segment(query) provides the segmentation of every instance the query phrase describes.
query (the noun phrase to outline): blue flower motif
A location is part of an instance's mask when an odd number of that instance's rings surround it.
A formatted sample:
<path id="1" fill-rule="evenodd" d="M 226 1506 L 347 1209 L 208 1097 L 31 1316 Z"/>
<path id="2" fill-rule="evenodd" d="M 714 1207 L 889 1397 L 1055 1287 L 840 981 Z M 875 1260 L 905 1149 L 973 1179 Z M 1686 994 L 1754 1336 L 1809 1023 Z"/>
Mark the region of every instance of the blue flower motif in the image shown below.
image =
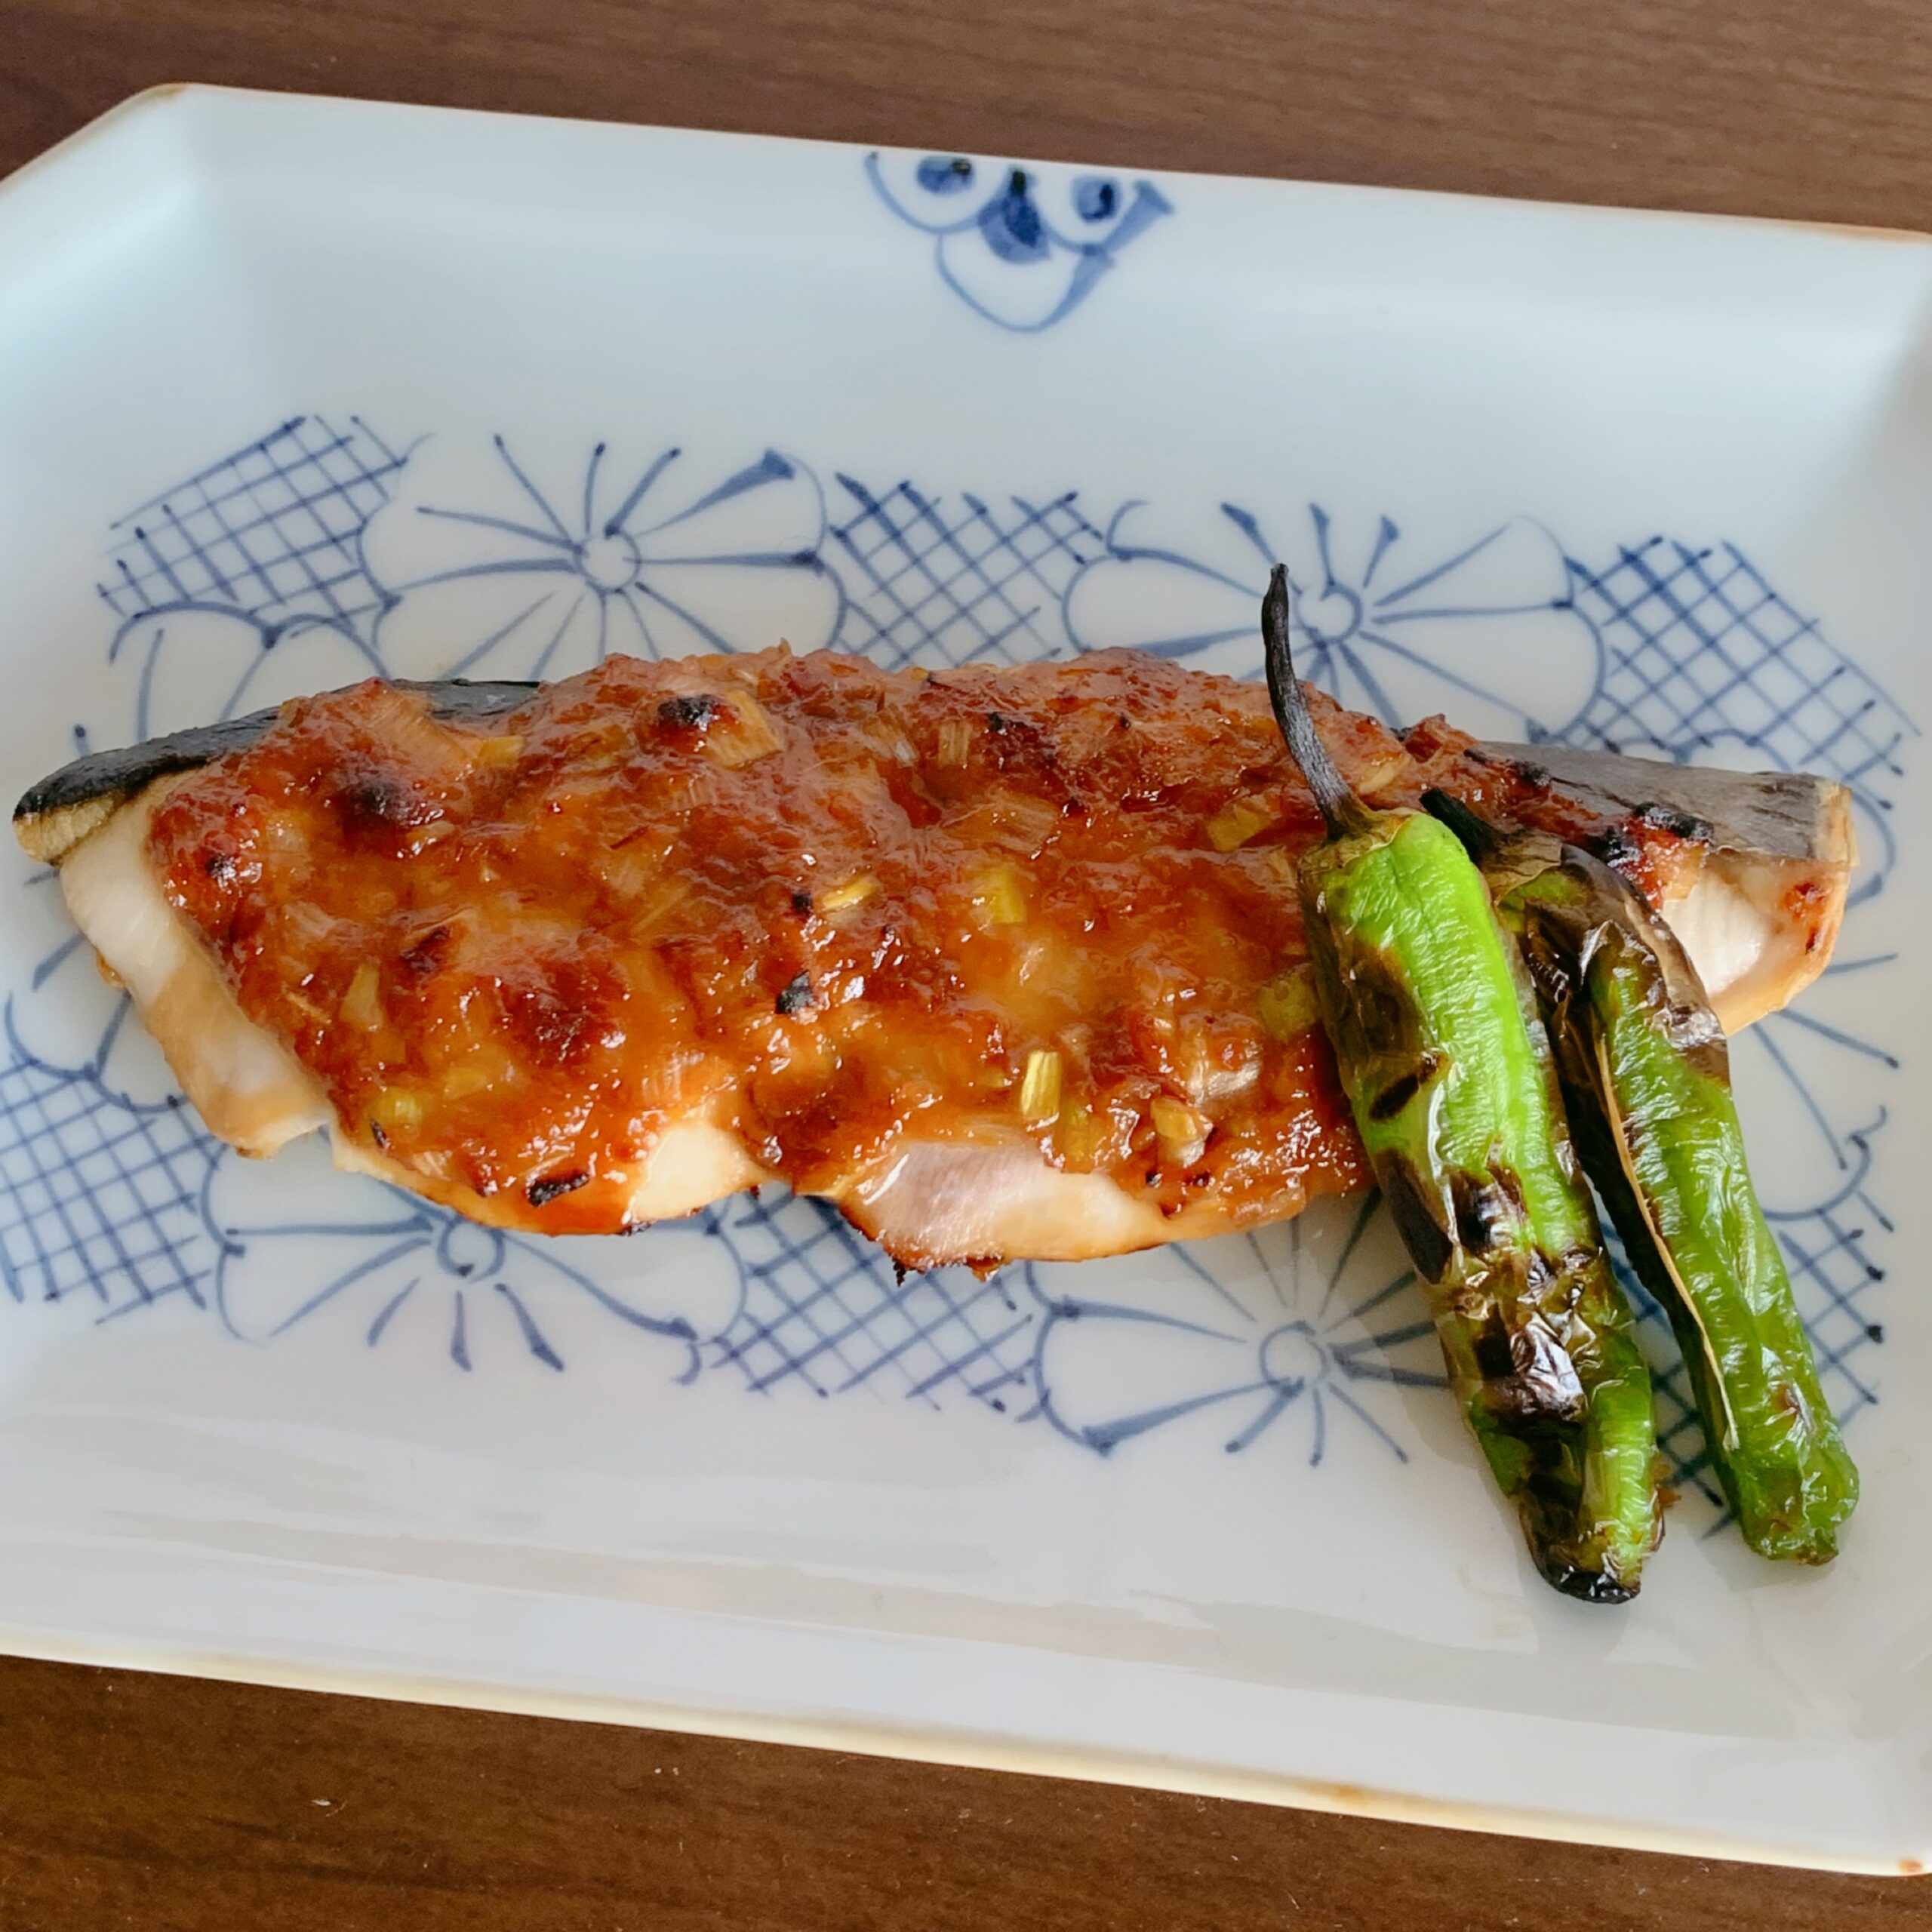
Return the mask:
<path id="1" fill-rule="evenodd" d="M 1155 183 L 1143 179 L 1127 185 L 1113 177 L 1078 174 L 1054 178 L 1018 166 L 984 167 L 965 156 L 931 155 L 918 158 L 874 152 L 866 158 L 868 176 L 882 201 L 904 223 L 934 238 L 934 263 L 945 285 L 983 318 L 1015 333 L 1038 333 L 1054 326 L 1081 304 L 1127 247 L 1172 208 Z"/>
<path id="2" fill-rule="evenodd" d="M 137 741 L 273 707 L 286 700 L 357 681 L 380 669 L 371 650 L 346 626 L 314 619 L 273 626 L 244 610 L 189 603 L 141 612 L 122 623 L 109 648 L 109 663 L 131 669 L 136 678 L 134 736 Z"/>
<path id="3" fill-rule="evenodd" d="M 1373 1393 L 1377 1385 L 1440 1386 L 1443 1378 L 1433 1328 L 1378 1195 L 1317 1203 L 1298 1219 L 1249 1235 L 1156 1251 L 1096 1275 L 1093 1265 L 1028 1267 L 1029 1283 L 1044 1312 L 1035 1356 L 1041 1411 L 1060 1432 L 1102 1454 L 1153 1429 L 1191 1423 L 1232 1454 L 1246 1450 L 1266 1432 L 1294 1423 L 1311 1467 L 1323 1462 L 1332 1423 L 1364 1432 L 1401 1462 L 1408 1456 Z"/>
<path id="4" fill-rule="evenodd" d="M 376 627 L 376 649 L 390 675 L 557 678 L 587 669 L 612 651 L 654 657 L 766 648 L 783 639 L 805 651 L 829 643 L 839 626 L 844 593 L 820 554 L 826 528 L 823 494 L 811 471 L 774 450 L 724 477 L 687 483 L 681 451 L 670 448 L 640 466 L 620 469 L 600 442 L 568 481 L 544 485 L 499 435 L 481 452 L 457 442 L 429 441 L 410 457 L 391 502 L 373 516 L 361 537 L 365 565 L 388 600 Z"/>
<path id="5" fill-rule="evenodd" d="M 1149 540 L 1139 533 L 1149 519 L 1145 505 L 1124 505 L 1108 528 L 1106 550 L 1069 584 L 1064 611 L 1068 631 L 1082 649 L 1129 645 L 1241 676 L 1260 673 L 1259 606 L 1269 571 L 1278 561 L 1288 567 L 1298 624 L 1298 668 L 1346 704 L 1401 725 L 1444 709 L 1475 735 L 1537 740 L 1557 736 L 1583 711 L 1598 688 L 1602 649 L 1592 624 L 1577 610 L 1564 553 L 1543 526 L 1521 518 L 1500 525 L 1451 555 L 1418 565 L 1404 551 L 1401 531 L 1388 516 L 1352 531 L 1340 531 L 1318 504 L 1281 540 L 1269 534 L 1255 513 L 1226 502 L 1198 529 Z"/>
<path id="6" fill-rule="evenodd" d="M 743 1297 L 742 1276 L 731 1245 L 716 1238 L 712 1216 L 650 1230 L 626 1242 L 574 1237 L 533 1240 L 473 1223 L 421 1198 L 373 1180 L 333 1171 L 319 1141 L 283 1150 L 272 1174 L 231 1156 L 217 1164 L 204 1195 L 203 1216 L 220 1248 L 214 1298 L 225 1324 L 241 1338 L 266 1343 L 299 1326 L 331 1318 L 370 1347 L 412 1343 L 431 1348 L 464 1372 L 506 1356 L 528 1359 L 552 1371 L 610 1343 L 612 1318 L 636 1333 L 676 1343 L 681 1380 L 697 1374 L 699 1345 L 731 1326 Z"/>

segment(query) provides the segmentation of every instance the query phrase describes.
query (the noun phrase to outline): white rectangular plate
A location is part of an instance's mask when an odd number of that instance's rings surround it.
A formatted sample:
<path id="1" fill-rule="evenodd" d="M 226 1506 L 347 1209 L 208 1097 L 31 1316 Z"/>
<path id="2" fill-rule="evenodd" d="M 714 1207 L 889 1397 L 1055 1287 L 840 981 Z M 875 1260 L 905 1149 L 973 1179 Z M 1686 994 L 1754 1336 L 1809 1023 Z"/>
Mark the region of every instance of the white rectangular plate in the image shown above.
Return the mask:
<path id="1" fill-rule="evenodd" d="M 1774 1570 L 1721 1524 L 1677 1371 L 1660 1382 L 1660 1424 L 1683 1495 L 1636 1605 L 1588 1608 L 1543 1587 L 1441 1392 L 1422 1306 L 1380 1223 L 1345 1203 L 1265 1235 L 1115 1263 L 895 1279 L 828 1211 L 768 1196 L 626 1243 L 506 1241 L 294 1152 L 253 1166 L 211 1144 L 71 936 L 47 878 L 7 859 L 0 944 L 0 1641 L 20 1651 L 792 1738 L 1543 1833 L 1886 1869 L 1932 1857 L 1931 1323 L 1914 1284 L 1932 1232 L 1923 995 L 1927 962 L 1927 611 L 1932 504 L 1932 249 L 1909 238 L 1257 182 L 1171 177 L 195 91 L 134 103 L 0 193 L 0 770 L 15 792 L 88 742 L 120 743 L 365 673 L 561 675 L 611 650 L 827 645 L 926 665 L 1139 645 L 1247 675 L 1267 565 L 1291 565 L 1318 677 L 1348 701 L 1405 721 L 1439 709 L 1477 732 L 1833 773 L 1856 789 L 1866 868 L 1832 973 L 1736 1054 L 1754 1158 L 1867 1489 L 1842 1558 L 1824 1574 Z"/>

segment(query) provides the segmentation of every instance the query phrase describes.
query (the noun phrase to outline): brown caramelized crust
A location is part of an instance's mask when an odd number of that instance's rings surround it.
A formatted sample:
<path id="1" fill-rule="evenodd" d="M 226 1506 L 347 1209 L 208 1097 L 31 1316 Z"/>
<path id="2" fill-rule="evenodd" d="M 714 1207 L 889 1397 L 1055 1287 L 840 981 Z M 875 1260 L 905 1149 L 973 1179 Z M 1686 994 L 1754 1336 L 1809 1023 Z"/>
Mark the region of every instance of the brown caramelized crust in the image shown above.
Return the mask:
<path id="1" fill-rule="evenodd" d="M 657 663 L 617 657 L 488 724 L 435 721 L 423 697 L 376 682 L 289 705 L 260 740 L 176 782 L 155 810 L 149 841 L 168 898 L 203 936 L 242 1008 L 319 1078 L 349 1139 L 420 1177 L 428 1192 L 482 1196 L 498 1219 L 554 1233 L 617 1231 L 630 1218 L 627 1174 L 673 1121 L 703 1118 L 737 1135 L 754 1162 L 801 1190 L 838 1193 L 887 1163 L 904 1136 L 943 1141 L 1023 1132 L 1056 1167 L 1101 1172 L 1171 1215 L 1198 1204 L 1242 1226 L 1366 1180 L 1309 988 L 1295 863 L 1321 827 L 1258 688 L 1129 652 L 1009 669 L 883 672 L 860 659 L 784 651 Z M 1401 740 L 1317 697 L 1316 718 L 1346 775 L 1373 801 L 1411 803 L 1432 783 L 1481 802 L 1487 777 L 1464 738 L 1435 721 Z"/>

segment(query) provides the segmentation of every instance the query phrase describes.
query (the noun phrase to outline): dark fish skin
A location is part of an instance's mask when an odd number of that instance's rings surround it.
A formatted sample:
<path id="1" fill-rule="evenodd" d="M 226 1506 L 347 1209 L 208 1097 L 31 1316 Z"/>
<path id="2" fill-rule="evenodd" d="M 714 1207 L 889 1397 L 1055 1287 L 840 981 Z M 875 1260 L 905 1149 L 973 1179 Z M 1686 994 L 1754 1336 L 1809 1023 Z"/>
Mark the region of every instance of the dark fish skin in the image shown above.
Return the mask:
<path id="1" fill-rule="evenodd" d="M 1476 747 L 1475 755 L 1491 763 L 1516 765 L 1610 822 L 1647 817 L 1717 848 L 1804 858 L 1831 854 L 1835 848 L 1829 822 L 1832 798 L 1841 789 L 1807 774 L 1737 774 L 1604 752 L 1491 743 Z M 91 753 L 64 766 L 28 789 L 12 814 L 20 841 L 34 857 L 52 864 L 155 779 L 208 763 L 255 741 L 278 718 L 278 709 L 269 709 L 124 747 Z M 515 709 L 541 687 L 533 681 L 392 680 L 396 688 L 426 693 L 438 718 L 487 718 Z"/>
<path id="2" fill-rule="evenodd" d="M 1789 858 L 1844 858 L 1844 789 L 1833 781 L 1805 773 L 1772 771 L 1740 772 L 1567 747 L 1485 743 L 1475 748 L 1477 758 L 1545 775 L 1555 790 L 1614 823 L 1629 820 L 1647 822 L 1718 850 Z"/>
<path id="3" fill-rule="evenodd" d="M 29 789 L 14 808 L 14 823 L 22 844 L 34 857 L 54 864 L 124 804 L 160 777 L 205 764 L 257 740 L 279 716 L 278 708 L 269 708 L 220 722 L 176 732 L 130 746 L 94 752 L 69 763 Z M 533 682 L 451 679 L 432 681 L 391 680 L 395 688 L 428 694 L 434 715 L 445 718 L 488 718 L 514 710 L 541 687 Z"/>

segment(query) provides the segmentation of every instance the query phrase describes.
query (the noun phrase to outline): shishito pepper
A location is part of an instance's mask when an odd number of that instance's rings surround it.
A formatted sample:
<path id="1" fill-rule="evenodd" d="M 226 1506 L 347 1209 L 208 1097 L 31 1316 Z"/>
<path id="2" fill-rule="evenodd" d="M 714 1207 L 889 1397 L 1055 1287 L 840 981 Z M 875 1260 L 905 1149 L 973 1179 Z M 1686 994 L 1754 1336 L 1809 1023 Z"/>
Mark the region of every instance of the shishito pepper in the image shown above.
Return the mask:
<path id="1" fill-rule="evenodd" d="M 1317 737 L 1292 667 L 1286 573 L 1275 570 L 1263 609 L 1269 681 L 1279 725 L 1327 823 L 1329 837 L 1301 860 L 1299 889 L 1320 1006 L 1364 1149 L 1428 1296 L 1454 1391 L 1500 1487 L 1518 1509 L 1537 1567 L 1557 1589 L 1595 1602 L 1627 1600 L 1659 1533 L 1652 1393 L 1629 1307 L 1603 1255 L 1595 1213 L 1574 1157 L 1532 989 L 1480 873 L 1453 833 L 1424 812 L 1370 811 L 1348 788 Z"/>
<path id="2" fill-rule="evenodd" d="M 1431 794 L 1423 801 L 1456 832 L 1489 878 L 1506 922 L 1518 935 L 1546 1015 L 1569 1114 L 1587 1171 L 1609 1208 L 1639 1277 L 1669 1315 L 1695 1393 L 1713 1467 L 1746 1540 L 1765 1556 L 1820 1564 L 1836 1554 L 1836 1534 L 1859 1497 L 1858 1475 L 1824 1398 L 1780 1251 L 1752 1187 L 1730 1086 L 1726 1039 L 1681 943 L 1630 885 L 1595 854 L 1538 834 L 1501 835 L 1457 801 Z"/>

